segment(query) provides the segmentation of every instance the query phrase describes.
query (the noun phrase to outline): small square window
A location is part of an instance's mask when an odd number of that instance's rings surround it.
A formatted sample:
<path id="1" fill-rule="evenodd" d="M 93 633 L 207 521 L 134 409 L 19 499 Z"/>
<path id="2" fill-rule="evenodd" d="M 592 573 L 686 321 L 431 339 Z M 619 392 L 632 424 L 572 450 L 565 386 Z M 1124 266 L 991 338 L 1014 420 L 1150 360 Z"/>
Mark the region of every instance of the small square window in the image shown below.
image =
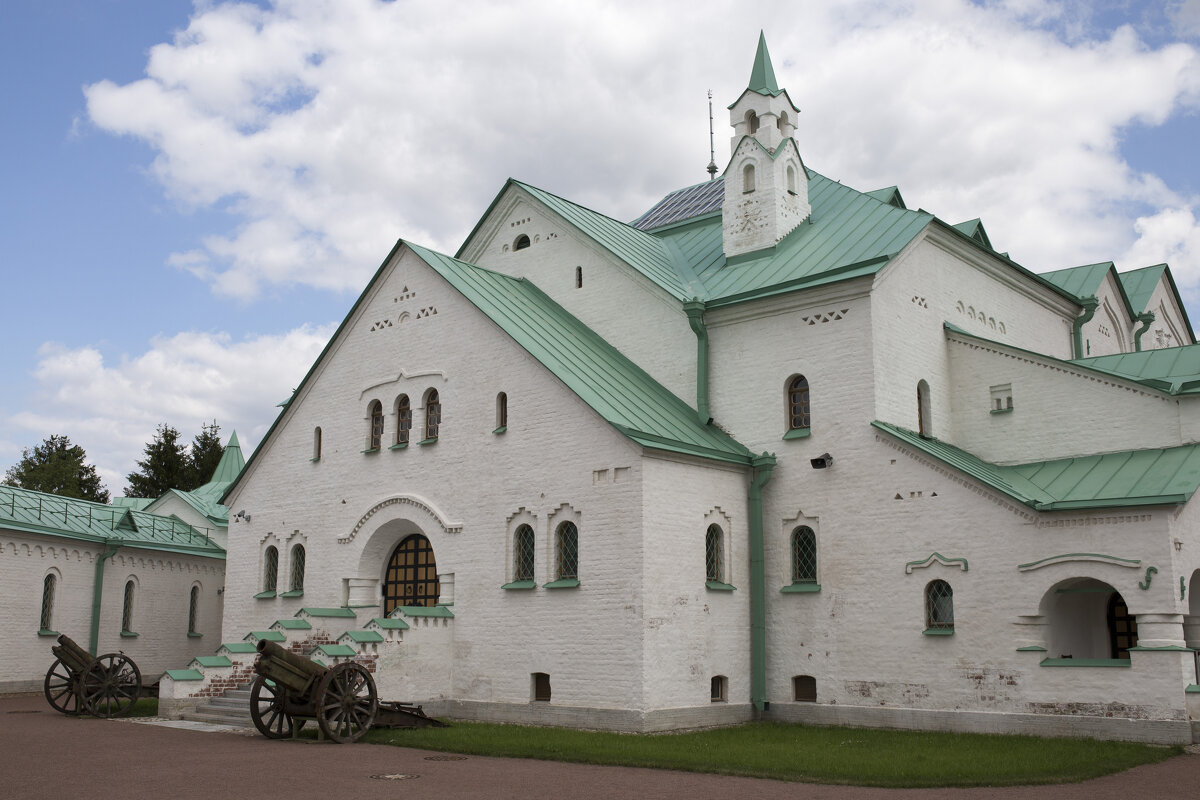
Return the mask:
<path id="1" fill-rule="evenodd" d="M 718 675 L 711 678 L 710 697 L 711 702 L 725 702 L 727 698 L 727 676 Z"/>
<path id="2" fill-rule="evenodd" d="M 995 385 L 990 387 L 990 394 L 991 402 L 990 411 L 993 413 L 1003 413 L 1013 410 L 1013 406 L 1012 386 L 1010 382 L 1005 384 Z"/>

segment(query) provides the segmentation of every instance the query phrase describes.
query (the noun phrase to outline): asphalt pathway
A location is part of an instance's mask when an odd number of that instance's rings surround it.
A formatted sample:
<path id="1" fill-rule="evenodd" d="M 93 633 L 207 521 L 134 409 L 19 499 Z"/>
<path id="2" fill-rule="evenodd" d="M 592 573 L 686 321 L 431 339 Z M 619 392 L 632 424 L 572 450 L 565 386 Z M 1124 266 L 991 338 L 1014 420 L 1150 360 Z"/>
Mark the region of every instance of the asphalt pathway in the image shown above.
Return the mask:
<path id="1" fill-rule="evenodd" d="M 806 800 L 902 800 L 906 798 L 972 800 L 991 798 L 1046 800 L 1127 800 L 1141 796 L 1181 798 L 1200 797 L 1200 755 L 1189 754 L 1085 783 L 989 789 L 894 790 L 807 784 L 630 768 L 604 767 L 529 760 L 456 756 L 398 747 L 267 740 L 254 732 L 201 730 L 136 722 L 66 717 L 52 710 L 41 696 L 0 696 L 0 799 L 15 800 L 82 798 L 89 800 L 217 800 L 234 796 L 294 800 L 342 798 L 571 798 L 663 798 L 714 799 L 802 798 Z"/>

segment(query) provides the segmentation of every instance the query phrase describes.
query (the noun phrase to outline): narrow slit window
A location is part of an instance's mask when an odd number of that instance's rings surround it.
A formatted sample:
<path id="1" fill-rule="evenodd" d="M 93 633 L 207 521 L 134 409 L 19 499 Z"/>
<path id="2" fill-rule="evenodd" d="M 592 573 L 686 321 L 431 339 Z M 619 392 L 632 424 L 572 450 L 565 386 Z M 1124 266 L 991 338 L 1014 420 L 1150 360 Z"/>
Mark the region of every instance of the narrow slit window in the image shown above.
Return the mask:
<path id="1" fill-rule="evenodd" d="M 514 581 L 534 581 L 535 559 L 535 539 L 533 529 L 528 525 L 522 525 L 517 529 L 514 539 Z"/>
<path id="2" fill-rule="evenodd" d="M 198 586 L 193 586 L 190 591 L 189 596 L 188 627 L 188 634 L 194 634 L 198 633 L 198 614 L 199 596 L 200 590 Z"/>
<path id="3" fill-rule="evenodd" d="M 435 439 L 439 437 L 442 408 L 437 390 L 432 389 L 427 393 L 425 406 L 426 424 L 425 439 Z"/>
<path id="4" fill-rule="evenodd" d="M 496 430 L 500 431 L 507 428 L 507 395 L 503 392 L 499 392 L 496 398 Z"/>
<path id="5" fill-rule="evenodd" d="M 575 269 L 575 284 L 577 289 L 582 288 L 583 282 L 583 272 L 581 266 L 577 266 Z"/>
<path id="6" fill-rule="evenodd" d="M 313 445 L 313 453 L 312 460 L 316 461 L 321 459 L 322 443 L 322 430 L 319 426 L 314 428 Z"/>
<path id="7" fill-rule="evenodd" d="M 405 445 L 409 443 L 411 434 L 412 422 L 412 410 L 410 401 L 407 395 L 400 395 L 396 404 L 397 421 L 396 444 L 401 445 Z"/>
<path id="8" fill-rule="evenodd" d="M 556 579 L 561 580 L 578 579 L 578 528 L 573 522 L 565 522 L 558 526 L 556 534 Z"/>
<path id="9" fill-rule="evenodd" d="M 752 164 L 747 164 L 743 170 L 743 193 L 749 193 L 755 191 L 755 166 Z"/>
<path id="10" fill-rule="evenodd" d="M 306 554 L 305 549 L 302 545 L 294 545 L 291 551 L 290 562 L 290 571 L 289 590 L 293 592 L 302 592 L 304 587 L 305 565 Z"/>
<path id="11" fill-rule="evenodd" d="M 722 529 L 718 525 L 714 524 L 708 527 L 706 534 L 706 579 L 709 581 L 724 582 L 723 533 Z"/>
<path id="12" fill-rule="evenodd" d="M 134 580 L 128 580 L 125 585 L 124 590 L 122 616 L 121 631 L 125 633 L 133 631 L 134 602 L 135 588 Z"/>
<path id="13" fill-rule="evenodd" d="M 376 400 L 370 404 L 368 413 L 369 421 L 368 449 L 378 449 L 381 445 L 384 426 L 384 418 L 382 404 Z"/>
<path id="14" fill-rule="evenodd" d="M 928 438 L 932 438 L 932 422 L 930 392 L 928 383 L 924 380 L 920 380 L 917 387 L 918 417 L 918 432 L 921 437 Z"/>
<path id="15" fill-rule="evenodd" d="M 268 592 L 274 592 L 277 588 L 278 564 L 278 552 L 277 548 L 269 545 L 264 554 L 263 591 Z"/>
<path id="16" fill-rule="evenodd" d="M 53 610 L 56 586 L 56 576 L 53 574 L 47 574 L 44 579 L 43 586 L 43 593 L 40 620 L 40 629 L 47 631 L 53 630 L 52 626 L 53 622 Z"/>
<path id="17" fill-rule="evenodd" d="M 710 698 L 711 702 L 724 702 L 727 698 L 727 677 L 722 675 L 711 677 L 710 686 Z"/>

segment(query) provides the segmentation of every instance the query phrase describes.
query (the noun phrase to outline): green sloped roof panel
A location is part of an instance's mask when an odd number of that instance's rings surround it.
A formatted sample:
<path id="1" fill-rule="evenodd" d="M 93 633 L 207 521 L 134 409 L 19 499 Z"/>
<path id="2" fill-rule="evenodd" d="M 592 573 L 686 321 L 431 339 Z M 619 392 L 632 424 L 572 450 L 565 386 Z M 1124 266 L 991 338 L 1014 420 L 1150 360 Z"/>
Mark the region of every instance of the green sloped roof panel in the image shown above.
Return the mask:
<path id="1" fill-rule="evenodd" d="M 367 624 L 373 624 L 377 627 L 387 630 L 406 630 L 411 627 L 402 619 L 396 618 L 388 618 L 374 618 Z"/>
<path id="2" fill-rule="evenodd" d="M 747 465 L 752 457 L 748 449 L 714 426 L 699 424 L 695 410 L 665 388 L 615 348 L 528 281 L 476 267 L 416 245 L 408 245 L 416 255 L 428 264 L 603 418 L 629 438 L 647 447 L 675 451 Z"/>
<path id="3" fill-rule="evenodd" d="M 764 95 L 778 95 L 780 91 L 768 50 L 764 32 L 760 30 L 760 36 L 749 82 L 747 88 Z"/>
<path id="4" fill-rule="evenodd" d="M 1114 270 L 1113 262 L 1102 262 L 1097 264 L 1085 265 L 1048 272 L 1040 273 L 1042 278 L 1058 286 L 1078 298 L 1094 297 L 1109 270 Z"/>
<path id="5" fill-rule="evenodd" d="M 319 618 L 352 618 L 356 616 L 354 612 L 350 609 L 341 607 L 302 607 L 294 616 L 298 617 L 303 614 L 310 617 Z"/>
<path id="6" fill-rule="evenodd" d="M 1165 348 L 1076 359 L 1072 363 L 1132 380 L 1175 394 L 1200 394 L 1200 343 L 1173 348 Z"/>
<path id="7" fill-rule="evenodd" d="M 1153 294 L 1163 274 L 1167 268 L 1167 264 L 1160 264 L 1149 267 L 1118 273 L 1118 277 L 1124 287 L 1132 308 L 1136 313 L 1141 313 L 1147 310 Z"/>
<path id="8" fill-rule="evenodd" d="M 941 440 L 925 438 L 903 428 L 876 421 L 873 426 L 1037 510 L 1076 509 L 1178 504 L 1188 501 L 1200 485 L 1200 443 L 1169 448 L 1116 452 L 1014 465 L 994 465 Z"/>

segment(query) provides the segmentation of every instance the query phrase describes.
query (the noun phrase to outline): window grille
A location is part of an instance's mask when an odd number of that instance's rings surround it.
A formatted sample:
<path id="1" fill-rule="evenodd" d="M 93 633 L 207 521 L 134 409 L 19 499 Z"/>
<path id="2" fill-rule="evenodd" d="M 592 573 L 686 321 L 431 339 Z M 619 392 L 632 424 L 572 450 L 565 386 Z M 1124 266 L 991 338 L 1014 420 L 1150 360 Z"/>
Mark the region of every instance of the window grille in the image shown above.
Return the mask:
<path id="1" fill-rule="evenodd" d="M 518 236 L 514 242 L 513 249 L 516 250 L 521 250 L 530 247 L 530 238 L 526 235 L 523 234 Z"/>
<path id="2" fill-rule="evenodd" d="M 193 586 L 190 591 L 188 619 L 188 633 L 192 634 L 197 633 L 197 622 L 199 595 L 199 587 Z"/>
<path id="3" fill-rule="evenodd" d="M 382 404 L 378 401 L 373 401 L 370 407 L 370 427 L 368 449 L 378 449 L 381 445 L 384 426 L 384 418 L 382 408 Z"/>
<path id="4" fill-rule="evenodd" d="M 397 402 L 397 416 L 398 418 L 396 440 L 396 444 L 408 444 L 410 440 L 410 436 L 412 425 L 412 411 L 409 399 L 406 395 L 401 395 Z"/>
<path id="5" fill-rule="evenodd" d="M 41 630 L 52 630 L 53 612 L 54 598 L 56 586 L 56 576 L 53 574 L 47 574 L 44 580 L 40 622 L 40 626 Z"/>
<path id="6" fill-rule="evenodd" d="M 723 554 L 722 529 L 714 524 L 708 527 L 706 535 L 706 580 L 724 582 L 723 561 Z"/>
<path id="7" fill-rule="evenodd" d="M 817 555 L 815 535 L 811 528 L 802 526 L 793 531 L 792 537 L 793 559 L 793 583 L 815 583 L 817 579 Z"/>
<path id="8" fill-rule="evenodd" d="M 576 525 L 571 522 L 564 522 L 557 529 L 556 555 L 557 565 L 557 579 L 578 579 L 578 531 Z"/>
<path id="9" fill-rule="evenodd" d="M 926 588 L 926 628 L 932 630 L 954 630 L 953 594 L 952 588 L 946 581 L 936 580 L 929 583 Z"/>
<path id="10" fill-rule="evenodd" d="M 128 580 L 124 588 L 124 593 L 121 631 L 130 633 L 133 629 L 133 617 L 134 595 L 135 588 L 133 580 Z"/>
<path id="11" fill-rule="evenodd" d="M 514 581 L 534 581 L 535 555 L 535 542 L 533 529 L 527 525 L 522 525 L 517 529 L 514 540 Z"/>
<path id="12" fill-rule="evenodd" d="M 440 423 L 442 410 L 438 393 L 436 390 L 430 390 L 427 397 L 426 404 L 426 439 L 433 439 L 439 436 Z"/>
<path id="13" fill-rule="evenodd" d="M 277 548 L 273 546 L 269 546 L 266 550 L 264 556 L 264 570 L 263 591 L 276 591 L 277 587 L 278 563 L 278 552 Z"/>
<path id="14" fill-rule="evenodd" d="M 399 606 L 415 606 L 432 607 L 437 604 L 440 593 L 440 586 L 434 554 L 430 543 L 424 535 L 416 534 L 407 537 L 395 548 L 389 560 L 383 590 L 385 603 L 384 610 L 389 615 Z"/>
<path id="15" fill-rule="evenodd" d="M 789 429 L 795 430 L 811 427 L 810 401 L 809 384 L 807 380 L 802 374 L 793 378 L 788 384 L 788 401 Z"/>
<path id="16" fill-rule="evenodd" d="M 305 549 L 302 545 L 296 545 L 291 549 L 289 591 L 302 591 L 304 587 L 305 563 L 306 554 Z"/>

